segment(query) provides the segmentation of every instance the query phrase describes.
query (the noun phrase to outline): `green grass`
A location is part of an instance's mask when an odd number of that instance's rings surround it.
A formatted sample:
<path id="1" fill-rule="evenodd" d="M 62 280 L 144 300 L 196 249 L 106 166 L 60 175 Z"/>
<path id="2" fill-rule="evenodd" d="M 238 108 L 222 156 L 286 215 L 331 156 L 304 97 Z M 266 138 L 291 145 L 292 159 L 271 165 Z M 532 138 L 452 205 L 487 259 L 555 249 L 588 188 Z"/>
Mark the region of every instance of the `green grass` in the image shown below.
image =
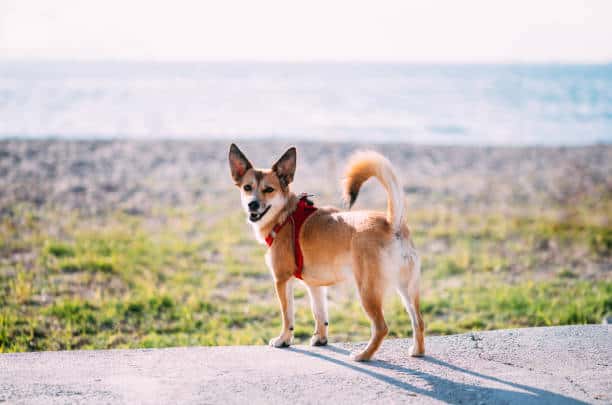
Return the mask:
<path id="1" fill-rule="evenodd" d="M 14 206 L 0 220 L 0 352 L 42 350 L 153 347 L 193 345 L 263 344 L 278 333 L 280 318 L 270 276 L 263 262 L 264 247 L 256 244 L 241 213 L 220 207 L 157 208 L 147 217 L 115 213 L 94 217 L 27 206 Z M 612 313 L 612 282 L 610 275 L 611 230 L 596 219 L 606 216 L 610 203 L 595 209 L 576 209 L 570 219 L 561 220 L 563 212 L 553 208 L 543 213 L 500 214 L 476 212 L 459 214 L 437 208 L 409 213 L 416 244 L 423 256 L 422 306 L 429 335 L 512 327 L 599 323 L 604 315 Z M 370 326 L 351 287 L 330 288 L 331 341 L 368 339 Z M 296 341 L 305 343 L 312 332 L 313 322 L 304 288 L 296 288 Z M 399 300 L 394 297 L 385 304 L 391 336 L 402 337 L 410 336 L 410 321 Z"/>

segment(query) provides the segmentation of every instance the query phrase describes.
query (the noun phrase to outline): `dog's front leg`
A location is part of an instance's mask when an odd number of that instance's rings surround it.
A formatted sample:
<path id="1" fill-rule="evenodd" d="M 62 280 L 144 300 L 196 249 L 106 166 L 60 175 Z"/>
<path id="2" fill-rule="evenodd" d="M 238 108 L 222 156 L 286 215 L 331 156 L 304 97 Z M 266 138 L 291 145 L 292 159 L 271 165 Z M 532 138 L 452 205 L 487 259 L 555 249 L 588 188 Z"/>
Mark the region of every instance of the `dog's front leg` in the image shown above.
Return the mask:
<path id="1" fill-rule="evenodd" d="M 275 347 L 287 347 L 291 345 L 293 340 L 294 318 L 294 304 L 293 283 L 293 279 L 285 280 L 284 281 L 276 280 L 275 287 L 281 310 L 282 318 L 282 327 L 281 334 L 276 338 L 270 340 L 269 345 Z"/>

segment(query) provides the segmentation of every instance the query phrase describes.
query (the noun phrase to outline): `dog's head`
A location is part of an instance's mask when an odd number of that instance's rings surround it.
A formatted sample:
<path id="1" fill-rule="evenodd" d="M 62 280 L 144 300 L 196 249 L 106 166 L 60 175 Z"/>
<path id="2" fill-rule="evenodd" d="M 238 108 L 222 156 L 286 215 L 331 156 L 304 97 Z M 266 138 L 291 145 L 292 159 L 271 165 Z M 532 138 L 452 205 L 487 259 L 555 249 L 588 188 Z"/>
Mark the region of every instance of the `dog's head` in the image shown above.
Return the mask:
<path id="1" fill-rule="evenodd" d="M 257 226 L 265 225 L 280 212 L 287 202 L 289 194 L 289 185 L 293 180 L 296 167 L 296 147 L 290 147 L 270 169 L 255 169 L 250 162 L 235 144 L 232 144 L 229 151 L 229 163 L 232 177 L 236 185 L 240 189 L 242 205 L 251 223 Z"/>

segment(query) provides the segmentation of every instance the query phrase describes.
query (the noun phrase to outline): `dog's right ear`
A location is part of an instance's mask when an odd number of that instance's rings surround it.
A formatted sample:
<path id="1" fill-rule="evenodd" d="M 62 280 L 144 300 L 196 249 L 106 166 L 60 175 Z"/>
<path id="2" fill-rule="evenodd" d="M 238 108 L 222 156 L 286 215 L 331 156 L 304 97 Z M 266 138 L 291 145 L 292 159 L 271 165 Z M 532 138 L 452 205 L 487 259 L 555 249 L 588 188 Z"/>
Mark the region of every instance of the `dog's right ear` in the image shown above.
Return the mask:
<path id="1" fill-rule="evenodd" d="M 253 167 L 251 163 L 235 144 L 231 144 L 229 152 L 229 163 L 231 171 L 231 175 L 235 183 L 239 184 L 242 178 L 247 171 Z"/>

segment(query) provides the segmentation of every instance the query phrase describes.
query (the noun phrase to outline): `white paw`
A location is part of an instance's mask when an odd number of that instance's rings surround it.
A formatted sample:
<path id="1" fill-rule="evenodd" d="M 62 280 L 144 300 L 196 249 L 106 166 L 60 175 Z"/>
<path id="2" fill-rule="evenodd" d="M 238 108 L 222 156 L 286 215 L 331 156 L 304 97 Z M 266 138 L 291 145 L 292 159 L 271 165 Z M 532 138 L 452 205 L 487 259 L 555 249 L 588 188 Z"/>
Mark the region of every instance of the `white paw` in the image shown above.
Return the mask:
<path id="1" fill-rule="evenodd" d="M 413 345 L 409 348 L 409 352 L 410 356 L 415 357 L 420 357 L 424 356 L 424 349 L 422 349 L 418 350 L 415 345 Z"/>
<path id="2" fill-rule="evenodd" d="M 321 337 L 320 335 L 316 334 L 312 336 L 310 340 L 310 345 L 313 346 L 323 346 L 327 345 L 328 341 L 326 337 Z"/>
<path id="3" fill-rule="evenodd" d="M 274 338 L 269 341 L 269 345 L 276 348 L 289 347 L 292 343 L 292 338 L 281 335 L 281 336 Z"/>

